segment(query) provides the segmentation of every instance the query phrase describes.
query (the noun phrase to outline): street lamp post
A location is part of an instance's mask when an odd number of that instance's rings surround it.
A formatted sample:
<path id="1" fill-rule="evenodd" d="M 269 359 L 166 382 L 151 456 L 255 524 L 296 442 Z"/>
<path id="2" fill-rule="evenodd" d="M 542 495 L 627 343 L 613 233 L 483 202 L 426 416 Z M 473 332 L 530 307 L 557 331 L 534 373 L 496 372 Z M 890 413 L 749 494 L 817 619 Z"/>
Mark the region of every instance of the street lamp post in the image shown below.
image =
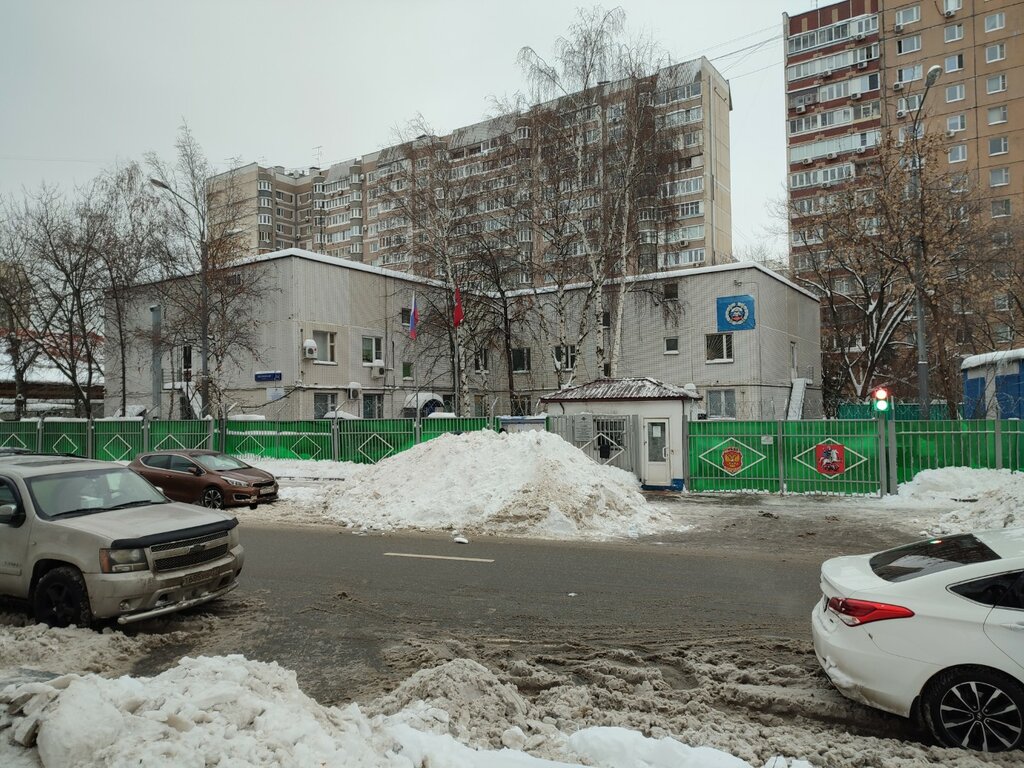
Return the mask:
<path id="1" fill-rule="evenodd" d="M 915 298 L 918 398 L 919 402 L 919 419 L 930 420 L 929 372 L 927 350 L 927 329 L 922 300 L 922 294 L 925 289 L 924 280 L 925 247 L 924 226 L 924 201 L 920 178 L 921 157 L 918 136 L 921 113 L 928 93 L 943 71 L 941 66 L 935 65 L 928 69 L 923 92 L 912 123 L 912 136 L 914 154 L 910 179 L 917 206 L 917 230 L 915 248 L 914 286 Z"/>
<path id="2" fill-rule="evenodd" d="M 153 186 L 168 192 L 176 198 L 190 207 L 196 212 L 197 220 L 200 224 L 199 239 L 200 262 L 199 266 L 200 292 L 199 318 L 200 324 L 200 365 L 201 369 L 200 392 L 202 403 L 202 413 L 196 415 L 202 418 L 210 413 L 209 396 L 210 391 L 209 382 L 209 338 L 210 332 L 209 307 L 210 303 L 208 274 L 209 270 L 209 253 L 206 227 L 202 226 L 204 219 L 202 212 L 195 203 L 179 194 L 164 181 L 150 177 L 150 182 Z"/>

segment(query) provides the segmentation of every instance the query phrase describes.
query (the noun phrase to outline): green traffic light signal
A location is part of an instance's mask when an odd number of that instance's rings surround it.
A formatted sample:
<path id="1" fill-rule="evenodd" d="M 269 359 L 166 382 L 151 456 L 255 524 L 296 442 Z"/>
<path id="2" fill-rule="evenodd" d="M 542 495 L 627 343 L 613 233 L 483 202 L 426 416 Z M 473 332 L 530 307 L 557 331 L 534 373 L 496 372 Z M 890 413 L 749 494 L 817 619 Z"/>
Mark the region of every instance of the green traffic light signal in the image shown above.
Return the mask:
<path id="1" fill-rule="evenodd" d="M 874 406 L 875 410 L 880 412 L 884 412 L 888 410 L 889 404 L 888 400 L 882 399 L 876 399 L 874 402 Z"/>

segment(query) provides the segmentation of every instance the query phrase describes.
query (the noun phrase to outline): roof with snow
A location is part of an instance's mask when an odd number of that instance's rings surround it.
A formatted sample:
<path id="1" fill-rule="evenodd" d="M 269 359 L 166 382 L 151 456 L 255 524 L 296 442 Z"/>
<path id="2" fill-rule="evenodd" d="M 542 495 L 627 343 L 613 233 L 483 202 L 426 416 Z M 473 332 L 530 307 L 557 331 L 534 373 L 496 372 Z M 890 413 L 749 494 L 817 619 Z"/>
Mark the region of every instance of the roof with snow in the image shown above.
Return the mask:
<path id="1" fill-rule="evenodd" d="M 541 398 L 541 402 L 608 401 L 665 400 L 700 400 L 701 396 L 692 385 L 681 387 L 663 382 L 649 377 L 634 377 L 632 378 L 604 378 L 559 391 Z"/>
<path id="2" fill-rule="evenodd" d="M 1010 350 L 998 351 L 975 355 L 965 358 L 961 365 L 961 370 L 966 370 L 995 363 L 995 364 L 1020 360 L 1024 359 L 1024 348 L 1020 348 Z"/>

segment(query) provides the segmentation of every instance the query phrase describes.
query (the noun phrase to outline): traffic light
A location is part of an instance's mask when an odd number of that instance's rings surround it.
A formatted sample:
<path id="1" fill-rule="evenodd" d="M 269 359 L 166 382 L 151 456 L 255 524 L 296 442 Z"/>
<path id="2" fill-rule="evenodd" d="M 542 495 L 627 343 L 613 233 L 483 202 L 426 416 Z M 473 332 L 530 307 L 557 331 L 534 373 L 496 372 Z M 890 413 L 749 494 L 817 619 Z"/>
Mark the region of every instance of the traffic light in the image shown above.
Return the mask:
<path id="1" fill-rule="evenodd" d="M 888 390 L 883 386 L 879 386 L 873 392 L 873 407 L 875 411 L 882 413 L 887 412 L 890 406 L 889 395 Z"/>

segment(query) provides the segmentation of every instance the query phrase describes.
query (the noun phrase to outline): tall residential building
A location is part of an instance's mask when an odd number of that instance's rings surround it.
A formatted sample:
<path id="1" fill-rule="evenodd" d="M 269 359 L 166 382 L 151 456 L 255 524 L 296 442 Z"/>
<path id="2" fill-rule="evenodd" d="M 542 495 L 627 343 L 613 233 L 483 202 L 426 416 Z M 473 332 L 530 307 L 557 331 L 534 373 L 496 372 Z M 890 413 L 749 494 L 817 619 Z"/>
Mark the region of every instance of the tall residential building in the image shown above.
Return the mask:
<path id="1" fill-rule="evenodd" d="M 883 131 L 907 130 L 921 104 L 924 77 L 931 66 L 940 65 L 943 71 L 921 111 L 928 126 L 941 126 L 949 140 L 948 161 L 953 172 L 975 175 L 992 202 L 991 213 L 997 217 L 1007 211 L 1020 211 L 1024 200 L 1024 45 L 1018 40 L 1024 27 L 1023 0 L 919 0 L 915 2 L 884 0 L 845 0 L 785 19 L 787 137 L 790 201 L 816 193 L 822 184 L 856 177 L 857 162 L 868 160 Z"/>
<path id="2" fill-rule="evenodd" d="M 252 164 L 227 172 L 210 181 L 234 185 L 252 213 L 245 235 L 254 254 L 296 247 L 333 256 L 431 276 L 414 261 L 412 244 L 424 236 L 408 201 L 417 187 L 437 185 L 439 163 L 446 178 L 461 181 L 465 204 L 456 207 L 467 242 L 454 248 L 458 258 L 469 259 L 482 232 L 499 239 L 503 230 L 520 269 L 521 283 L 544 284 L 544 263 L 554 260 L 538 209 L 555 186 L 568 194 L 571 212 L 593 207 L 597 221 L 608 189 L 615 189 L 622 162 L 619 138 L 633 118 L 639 121 L 634 128 L 652 138 L 656 151 L 643 159 L 650 167 L 635 198 L 625 208 L 630 242 L 637 242 L 635 270 L 653 271 L 713 265 L 732 262 L 729 144 L 730 85 L 705 58 L 664 68 L 651 77 L 628 81 L 602 82 L 583 92 L 535 106 L 521 113 L 461 127 L 444 136 L 425 136 L 324 168 L 293 170 Z M 555 181 L 544 150 L 566 140 L 567 130 L 580 145 L 596 147 L 585 179 Z M 578 243 L 566 242 L 560 247 L 577 257 Z"/>

